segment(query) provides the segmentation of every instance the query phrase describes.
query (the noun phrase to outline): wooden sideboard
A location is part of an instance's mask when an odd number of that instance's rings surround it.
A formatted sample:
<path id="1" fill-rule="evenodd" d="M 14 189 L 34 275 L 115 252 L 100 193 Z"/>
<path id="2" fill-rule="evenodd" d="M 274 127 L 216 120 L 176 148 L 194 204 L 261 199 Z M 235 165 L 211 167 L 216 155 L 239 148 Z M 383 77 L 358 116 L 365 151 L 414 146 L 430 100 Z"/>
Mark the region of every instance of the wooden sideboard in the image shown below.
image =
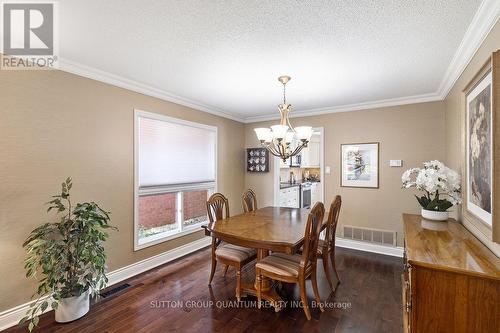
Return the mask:
<path id="1" fill-rule="evenodd" d="M 419 215 L 403 214 L 404 230 L 404 272 L 402 277 L 403 289 L 403 318 L 404 332 L 421 333 L 449 333 L 500 332 L 500 259 L 495 255 L 457 221 L 450 219 L 444 222 L 436 222 L 425 220 Z"/>

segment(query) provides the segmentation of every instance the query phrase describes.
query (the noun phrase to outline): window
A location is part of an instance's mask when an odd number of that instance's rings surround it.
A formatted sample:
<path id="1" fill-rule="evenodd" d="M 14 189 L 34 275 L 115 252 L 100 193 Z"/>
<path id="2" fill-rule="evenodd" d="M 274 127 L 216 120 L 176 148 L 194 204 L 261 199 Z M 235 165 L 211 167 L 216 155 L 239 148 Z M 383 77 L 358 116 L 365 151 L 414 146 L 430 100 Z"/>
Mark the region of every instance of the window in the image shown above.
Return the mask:
<path id="1" fill-rule="evenodd" d="M 216 189 L 217 128 L 205 125 L 136 110 L 135 115 L 135 210 L 134 214 L 135 234 L 135 250 L 165 241 L 182 235 L 200 230 L 200 225 L 207 223 L 206 202 L 208 198 Z"/>

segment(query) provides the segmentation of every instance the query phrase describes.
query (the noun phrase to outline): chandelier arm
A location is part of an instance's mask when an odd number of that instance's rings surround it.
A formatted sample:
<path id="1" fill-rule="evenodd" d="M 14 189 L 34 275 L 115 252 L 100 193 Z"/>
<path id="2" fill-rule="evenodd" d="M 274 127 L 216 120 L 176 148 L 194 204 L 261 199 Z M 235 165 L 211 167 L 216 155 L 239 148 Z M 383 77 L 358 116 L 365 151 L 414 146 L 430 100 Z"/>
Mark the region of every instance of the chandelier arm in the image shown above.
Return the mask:
<path id="1" fill-rule="evenodd" d="M 261 145 L 271 152 L 272 154 L 273 152 L 273 148 L 270 144 L 263 142 L 262 141 Z"/>
<path id="2" fill-rule="evenodd" d="M 285 144 L 281 144 L 280 146 L 280 150 L 281 156 L 284 161 L 291 156 L 289 153 L 288 151 L 287 153 L 287 148 Z"/>
<path id="3" fill-rule="evenodd" d="M 271 154 L 275 156 L 280 158 L 281 159 L 285 160 L 281 154 L 273 147 L 269 146 L 265 147 L 270 151 Z"/>
<path id="4" fill-rule="evenodd" d="M 280 114 L 280 125 L 287 125 L 288 119 L 285 109 L 284 111 L 279 105 L 278 107 Z"/>
<path id="5" fill-rule="evenodd" d="M 301 144 L 297 146 L 291 155 L 295 155 L 299 153 L 305 146 L 305 145 L 302 141 Z"/>
<path id="6" fill-rule="evenodd" d="M 286 143 L 281 145 L 283 146 L 281 147 L 282 149 L 283 156 L 285 159 L 289 157 L 290 156 L 288 152 L 287 154 L 287 145 Z"/>
<path id="7" fill-rule="evenodd" d="M 291 130 L 291 131 L 295 132 L 295 130 L 291 123 L 289 118 L 289 114 L 288 113 L 287 121 L 288 125 Z"/>
<path id="8" fill-rule="evenodd" d="M 277 149 L 270 144 L 267 144 L 266 147 L 274 156 L 281 157 L 280 153 L 276 150 Z"/>
<path id="9" fill-rule="evenodd" d="M 275 144 L 276 147 L 279 154 L 283 159 L 285 155 L 284 152 L 283 148 L 281 143 L 277 143 L 279 144 Z"/>
<path id="10" fill-rule="evenodd" d="M 278 154 L 277 154 L 271 150 L 269 150 L 272 155 L 280 158 L 282 157 Z"/>
<path id="11" fill-rule="evenodd" d="M 295 147 L 295 149 L 291 154 L 292 156 L 298 154 L 299 153 L 301 149 L 299 145 L 296 149 Z"/>
<path id="12" fill-rule="evenodd" d="M 270 150 L 272 154 L 276 156 L 281 157 L 281 155 L 279 151 L 277 151 L 275 147 L 270 147 Z"/>

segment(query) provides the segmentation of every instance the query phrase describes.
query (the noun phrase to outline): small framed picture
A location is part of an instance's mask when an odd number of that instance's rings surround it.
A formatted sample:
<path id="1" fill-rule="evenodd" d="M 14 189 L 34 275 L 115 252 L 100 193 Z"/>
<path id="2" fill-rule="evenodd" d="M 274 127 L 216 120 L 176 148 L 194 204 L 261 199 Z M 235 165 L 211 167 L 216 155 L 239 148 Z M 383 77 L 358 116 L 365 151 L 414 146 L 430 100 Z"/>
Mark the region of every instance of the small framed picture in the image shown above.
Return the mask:
<path id="1" fill-rule="evenodd" d="M 345 144 L 341 144 L 341 187 L 347 187 L 374 188 L 379 188 L 379 142 L 373 143 Z"/>
<path id="2" fill-rule="evenodd" d="M 246 153 L 247 157 L 247 164 L 246 168 L 247 172 L 269 172 L 269 151 L 264 148 L 248 148 Z"/>

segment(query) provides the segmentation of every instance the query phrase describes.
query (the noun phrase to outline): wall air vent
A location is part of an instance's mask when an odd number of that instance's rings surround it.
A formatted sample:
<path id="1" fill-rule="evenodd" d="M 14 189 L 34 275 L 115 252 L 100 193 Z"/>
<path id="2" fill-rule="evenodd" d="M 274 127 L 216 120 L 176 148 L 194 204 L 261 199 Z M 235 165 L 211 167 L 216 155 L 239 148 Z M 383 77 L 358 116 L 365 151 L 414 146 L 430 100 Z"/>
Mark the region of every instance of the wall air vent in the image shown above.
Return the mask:
<path id="1" fill-rule="evenodd" d="M 397 235 L 396 231 L 383 230 L 343 225 L 343 238 L 366 242 L 387 246 L 396 246 L 397 239 Z"/>
<path id="2" fill-rule="evenodd" d="M 130 287 L 131 285 L 127 283 L 125 283 L 123 284 L 118 286 L 101 293 L 100 294 L 101 297 L 106 298 L 111 296 L 121 291 Z"/>

